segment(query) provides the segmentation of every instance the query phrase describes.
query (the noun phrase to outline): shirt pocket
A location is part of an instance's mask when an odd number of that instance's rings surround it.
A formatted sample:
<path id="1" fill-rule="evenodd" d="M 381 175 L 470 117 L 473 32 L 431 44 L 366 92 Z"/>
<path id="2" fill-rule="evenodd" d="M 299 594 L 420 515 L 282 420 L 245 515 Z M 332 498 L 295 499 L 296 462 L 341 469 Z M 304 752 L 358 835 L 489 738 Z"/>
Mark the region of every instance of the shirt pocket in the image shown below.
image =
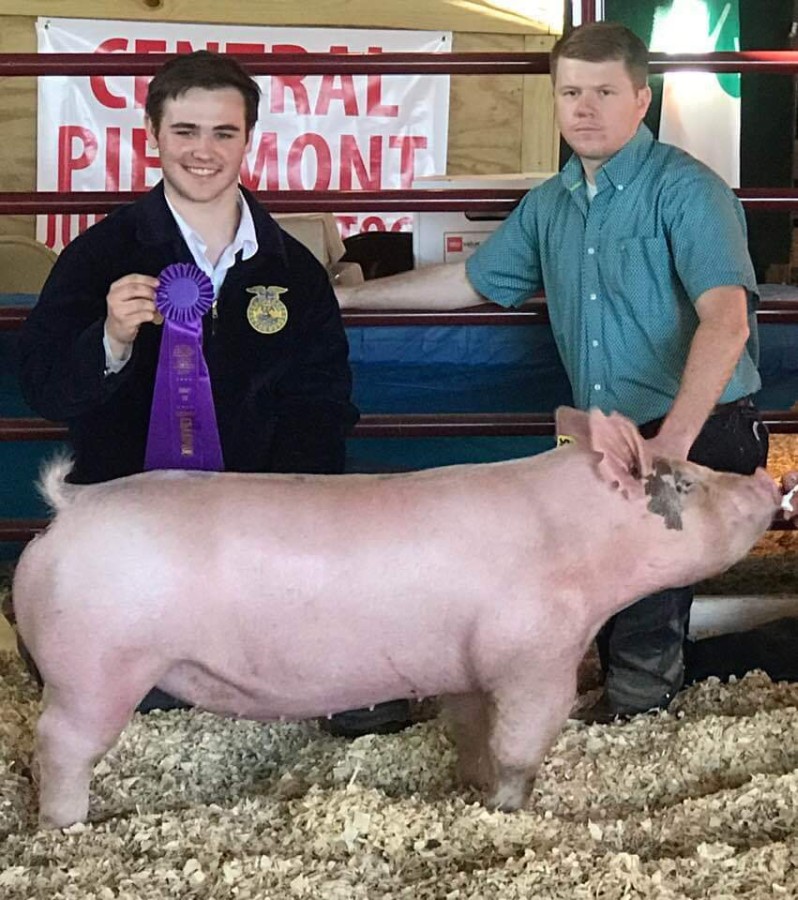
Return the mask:
<path id="1" fill-rule="evenodd" d="M 603 280 L 607 289 L 615 300 L 625 300 L 638 303 L 652 300 L 656 297 L 673 297 L 673 265 L 667 238 L 661 237 L 638 237 L 622 238 L 606 246 L 601 258 Z"/>

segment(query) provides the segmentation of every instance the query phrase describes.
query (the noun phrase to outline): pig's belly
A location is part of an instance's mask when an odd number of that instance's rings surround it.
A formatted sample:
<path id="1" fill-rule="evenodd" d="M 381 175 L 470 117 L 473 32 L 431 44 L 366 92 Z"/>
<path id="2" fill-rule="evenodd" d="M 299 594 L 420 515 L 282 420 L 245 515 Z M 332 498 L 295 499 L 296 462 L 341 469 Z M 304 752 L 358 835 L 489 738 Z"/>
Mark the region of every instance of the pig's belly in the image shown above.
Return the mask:
<path id="1" fill-rule="evenodd" d="M 385 701 L 404 698 L 419 699 L 435 695 L 465 693 L 477 687 L 459 666 L 454 666 L 450 672 L 434 671 L 414 678 L 400 677 L 390 665 L 381 670 L 372 664 L 365 676 L 358 666 L 349 677 L 339 672 L 334 679 L 326 675 L 272 679 L 232 670 L 228 667 L 211 667 L 200 662 L 183 661 L 173 665 L 157 684 L 160 689 L 192 705 L 218 714 L 262 721 L 316 718 L 355 708 L 366 707 Z"/>

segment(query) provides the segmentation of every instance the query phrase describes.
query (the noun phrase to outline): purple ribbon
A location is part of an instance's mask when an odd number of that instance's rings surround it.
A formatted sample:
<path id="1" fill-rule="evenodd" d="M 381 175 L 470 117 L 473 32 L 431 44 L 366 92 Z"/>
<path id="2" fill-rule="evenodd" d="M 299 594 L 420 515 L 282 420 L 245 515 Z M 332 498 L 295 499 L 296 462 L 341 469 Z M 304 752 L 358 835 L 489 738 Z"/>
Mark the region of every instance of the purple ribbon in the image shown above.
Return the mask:
<path id="1" fill-rule="evenodd" d="M 213 287 L 209 278 L 195 265 L 180 263 L 168 266 L 159 274 L 159 286 L 156 293 L 156 307 L 165 318 L 155 383 L 145 457 L 144 469 L 189 469 L 221 471 L 224 467 L 209 374 L 202 350 L 202 316 L 211 308 L 213 301 Z"/>

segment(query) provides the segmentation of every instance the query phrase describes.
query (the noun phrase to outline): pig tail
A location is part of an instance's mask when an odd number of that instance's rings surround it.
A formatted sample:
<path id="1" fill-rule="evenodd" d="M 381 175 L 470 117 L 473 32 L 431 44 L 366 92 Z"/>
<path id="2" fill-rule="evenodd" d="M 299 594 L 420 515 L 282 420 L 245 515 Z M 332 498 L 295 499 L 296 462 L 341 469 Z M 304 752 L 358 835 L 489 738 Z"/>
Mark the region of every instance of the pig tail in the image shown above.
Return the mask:
<path id="1" fill-rule="evenodd" d="M 67 454 L 58 454 L 45 462 L 41 469 L 39 479 L 36 486 L 38 491 L 50 508 L 56 512 L 70 503 L 76 494 L 75 486 L 68 484 L 65 480 L 72 468 L 73 464 L 72 458 Z"/>

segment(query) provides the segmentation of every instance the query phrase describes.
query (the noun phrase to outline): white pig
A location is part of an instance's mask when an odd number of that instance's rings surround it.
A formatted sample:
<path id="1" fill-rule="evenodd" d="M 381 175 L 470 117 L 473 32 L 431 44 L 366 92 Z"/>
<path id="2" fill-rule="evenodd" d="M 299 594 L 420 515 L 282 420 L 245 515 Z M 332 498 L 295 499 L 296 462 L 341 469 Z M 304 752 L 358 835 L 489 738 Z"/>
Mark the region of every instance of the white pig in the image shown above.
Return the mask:
<path id="1" fill-rule="evenodd" d="M 63 461 L 43 475 L 43 490 L 56 511 L 54 522 L 22 553 L 12 591 L 20 632 L 45 681 L 44 707 L 36 729 L 41 824 L 62 827 L 87 817 L 92 767 L 116 741 L 137 705 L 153 685 L 212 712 L 266 721 L 309 718 L 401 697 L 446 696 L 454 718 L 462 778 L 487 787 L 489 806 L 510 811 L 524 805 L 536 770 L 570 712 L 578 662 L 605 620 L 643 595 L 713 575 L 740 559 L 767 528 L 782 499 L 776 484 L 762 469 L 750 477 L 718 473 L 694 464 L 651 458 L 633 423 L 618 415 L 558 410 L 558 430 L 576 438 L 575 444 L 530 458 L 393 475 L 316 476 L 153 471 L 91 486 L 68 485 Z"/>

